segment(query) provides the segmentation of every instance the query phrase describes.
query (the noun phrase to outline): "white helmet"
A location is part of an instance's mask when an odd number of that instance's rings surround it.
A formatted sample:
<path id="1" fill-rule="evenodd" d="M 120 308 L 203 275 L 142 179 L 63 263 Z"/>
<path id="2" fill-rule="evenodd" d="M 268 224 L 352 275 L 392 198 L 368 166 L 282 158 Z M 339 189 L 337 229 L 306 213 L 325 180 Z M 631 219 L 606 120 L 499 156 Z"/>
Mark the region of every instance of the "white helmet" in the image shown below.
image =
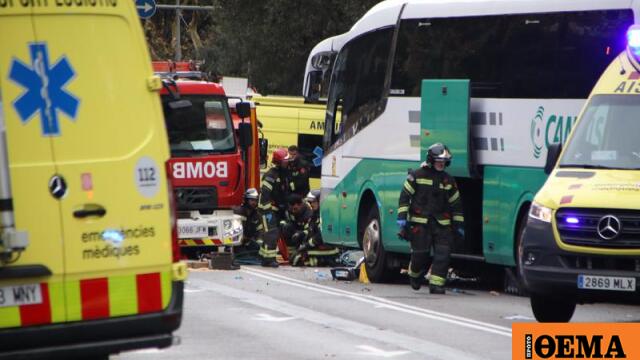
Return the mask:
<path id="1" fill-rule="evenodd" d="M 320 190 L 316 190 L 311 190 L 306 196 L 306 200 L 309 201 L 318 201 L 319 203 L 320 197 Z"/>
<path id="2" fill-rule="evenodd" d="M 244 194 L 244 199 L 253 199 L 257 200 L 259 196 L 258 191 L 254 188 L 250 188 L 246 190 Z"/>

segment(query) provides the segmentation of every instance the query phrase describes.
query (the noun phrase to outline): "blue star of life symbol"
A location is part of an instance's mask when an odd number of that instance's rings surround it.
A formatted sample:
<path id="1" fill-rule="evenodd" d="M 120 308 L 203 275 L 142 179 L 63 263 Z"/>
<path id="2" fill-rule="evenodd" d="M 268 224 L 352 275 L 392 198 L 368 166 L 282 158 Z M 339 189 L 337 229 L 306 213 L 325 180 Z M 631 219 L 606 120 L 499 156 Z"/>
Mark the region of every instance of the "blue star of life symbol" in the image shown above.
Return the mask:
<path id="1" fill-rule="evenodd" d="M 322 163 L 323 151 L 322 147 L 316 146 L 312 152 L 316 156 L 313 160 L 314 167 L 320 167 Z"/>
<path id="2" fill-rule="evenodd" d="M 60 126 L 58 116 L 59 110 L 75 121 L 80 100 L 68 92 L 64 88 L 69 81 L 74 77 L 75 73 L 66 56 L 62 57 L 51 67 L 49 63 L 47 43 L 31 43 L 29 47 L 31 58 L 31 67 L 19 60 L 14 58 L 9 71 L 9 79 L 13 81 L 26 89 L 13 105 L 22 122 L 27 123 L 38 111 L 40 115 L 43 136 L 60 136 Z"/>

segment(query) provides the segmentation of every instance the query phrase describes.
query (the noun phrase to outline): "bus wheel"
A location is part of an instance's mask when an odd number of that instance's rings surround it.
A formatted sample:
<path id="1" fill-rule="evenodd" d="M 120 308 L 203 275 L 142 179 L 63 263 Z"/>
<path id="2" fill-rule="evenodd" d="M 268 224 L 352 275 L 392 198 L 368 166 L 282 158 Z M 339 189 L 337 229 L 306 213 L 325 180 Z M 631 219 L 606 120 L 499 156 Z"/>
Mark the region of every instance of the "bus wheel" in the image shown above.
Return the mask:
<path id="1" fill-rule="evenodd" d="M 511 268 L 506 268 L 506 270 L 504 281 L 504 292 L 510 294 L 520 296 L 527 296 L 527 291 L 525 283 L 523 279 L 523 238 L 528 216 L 528 207 L 521 216 L 519 223 L 518 232 L 516 236 L 515 259 L 516 265 L 515 269 Z"/>
<path id="2" fill-rule="evenodd" d="M 386 261 L 387 255 L 382 242 L 382 237 L 378 210 L 376 206 L 372 205 L 364 222 L 364 229 L 362 233 L 362 244 L 365 260 L 365 266 L 369 280 L 373 282 L 381 282 L 385 281 L 388 275 L 386 271 Z"/>
<path id="3" fill-rule="evenodd" d="M 534 316 L 538 322 L 568 322 L 572 317 L 576 307 L 576 302 L 571 298 L 564 299 L 532 293 L 531 296 L 531 305 Z"/>

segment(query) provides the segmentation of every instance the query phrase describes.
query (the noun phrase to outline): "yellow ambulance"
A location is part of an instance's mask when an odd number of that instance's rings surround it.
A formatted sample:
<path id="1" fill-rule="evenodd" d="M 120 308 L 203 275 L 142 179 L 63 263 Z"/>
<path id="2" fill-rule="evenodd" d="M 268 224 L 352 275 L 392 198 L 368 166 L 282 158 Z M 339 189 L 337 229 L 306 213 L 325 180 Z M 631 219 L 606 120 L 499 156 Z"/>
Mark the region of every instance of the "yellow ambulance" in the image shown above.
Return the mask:
<path id="1" fill-rule="evenodd" d="M 165 167 L 169 151 L 158 92 L 163 83 L 153 75 L 143 34 L 133 1 L 107 0 L 0 0 L 0 202 L 0 358 L 44 357 L 49 358 L 70 358 L 80 356 L 105 357 L 112 353 L 144 347 L 167 347 L 175 342 L 172 332 L 180 326 L 186 265 L 180 262 Z"/>
<path id="2" fill-rule="evenodd" d="M 565 145 L 553 145 L 549 149 L 545 171 L 550 174 L 545 184 L 535 197 L 518 251 L 519 269 L 530 292 L 532 310 L 537 320 L 543 322 L 565 322 L 570 320 L 578 303 L 602 301 L 629 301 L 640 304 L 640 116 L 640 27 L 632 26 L 627 34 L 628 48 L 613 61 L 596 84 Z"/>
<path id="3" fill-rule="evenodd" d="M 291 145 L 298 145 L 299 153 L 311 164 L 310 179 L 310 189 L 320 189 L 320 169 L 322 154 L 322 139 L 324 132 L 325 105 L 305 103 L 304 97 L 278 96 L 253 96 L 252 99 L 256 104 L 257 117 L 263 125 L 262 130 L 264 138 L 268 140 L 268 153 L 269 159 L 274 150 L 280 148 L 287 148 Z"/>

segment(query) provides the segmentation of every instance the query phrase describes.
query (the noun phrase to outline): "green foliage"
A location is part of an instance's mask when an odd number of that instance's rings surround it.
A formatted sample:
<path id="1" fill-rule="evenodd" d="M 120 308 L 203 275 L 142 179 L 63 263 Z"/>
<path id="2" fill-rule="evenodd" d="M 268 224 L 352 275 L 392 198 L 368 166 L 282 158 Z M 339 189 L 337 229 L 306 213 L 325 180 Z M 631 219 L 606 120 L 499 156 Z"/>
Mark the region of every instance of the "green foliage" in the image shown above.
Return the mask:
<path id="1" fill-rule="evenodd" d="M 205 69 L 215 75 L 248 77 L 251 84 L 264 94 L 300 95 L 305 65 L 310 50 L 321 40 L 347 31 L 378 0 L 242 0 L 213 0 L 215 11 L 208 13 L 198 12 L 195 21 L 189 11 L 185 11 L 183 25 L 189 25 L 189 31 L 184 26 L 181 34 L 183 59 L 205 59 Z M 145 26 L 153 57 L 161 59 L 174 58 L 174 11 L 160 10 Z M 202 50 L 193 45 L 201 39 Z M 213 5 L 200 1 L 198 5 Z"/>

